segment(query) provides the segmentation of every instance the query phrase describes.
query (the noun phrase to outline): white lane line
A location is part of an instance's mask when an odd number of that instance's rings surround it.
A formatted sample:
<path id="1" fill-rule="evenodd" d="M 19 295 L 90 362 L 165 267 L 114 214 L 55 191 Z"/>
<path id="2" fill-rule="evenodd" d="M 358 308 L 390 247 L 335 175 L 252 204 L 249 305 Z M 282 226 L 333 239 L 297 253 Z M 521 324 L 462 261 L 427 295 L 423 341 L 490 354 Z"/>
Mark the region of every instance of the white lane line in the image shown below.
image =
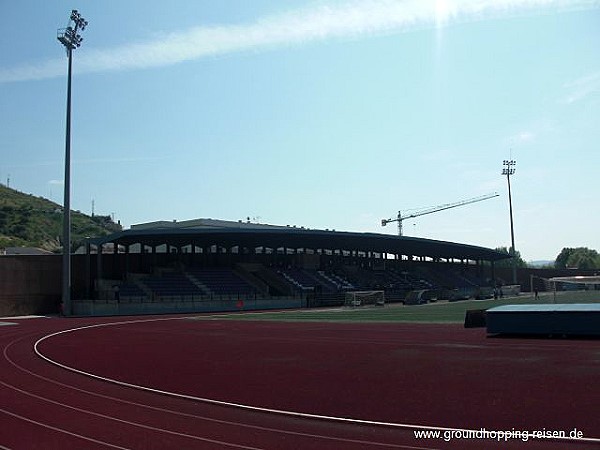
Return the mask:
<path id="1" fill-rule="evenodd" d="M 86 414 L 105 419 L 144 429 L 172 435 L 223 446 L 251 450 L 265 450 L 260 448 L 235 444 L 233 443 L 196 436 L 155 427 L 125 420 L 99 413 L 69 405 L 23 390 L 17 387 L 4 382 L 0 380 L 0 384 L 5 386 L 22 394 L 50 403 L 69 409 Z M 16 417 L 16 415 L 5 410 L 0 409 L 0 411 Z M 73 434 L 64 430 L 68 434 Z M 59 432 L 61 429 L 56 428 Z M 90 438 L 89 440 L 94 440 Z"/>
<path id="2" fill-rule="evenodd" d="M 102 441 L 91 438 L 59 428 L 46 424 L 42 423 L 26 417 L 13 413 L 4 409 L 0 408 L 0 413 L 2 413 L 24 421 L 46 428 L 78 438 L 91 442 L 113 448 L 124 450 L 131 450 L 127 448 L 115 445 Z M 4 449 L 6 447 L 0 447 Z"/>
<path id="3" fill-rule="evenodd" d="M 126 400 L 105 395 L 79 388 L 59 382 L 35 373 L 19 365 L 8 356 L 8 350 L 12 345 L 20 340 L 24 339 L 24 337 L 11 342 L 4 348 L 4 357 L 9 363 L 18 369 L 32 376 L 45 381 L 49 383 L 86 394 L 125 404 L 160 412 L 169 413 L 174 415 L 226 425 L 288 435 L 320 439 L 351 443 L 356 444 L 394 448 L 398 448 L 428 450 L 423 447 L 416 447 L 397 444 L 392 444 L 356 439 L 345 438 L 292 431 L 230 421 L 181 412 Z"/>
<path id="4" fill-rule="evenodd" d="M 260 448 L 236 444 L 228 442 L 181 433 L 125 420 L 99 413 L 69 405 L 29 392 L 7 383 L 0 381 L 0 385 L 3 385 L 8 388 L 25 395 L 31 397 L 75 411 L 113 421 L 140 428 L 194 440 L 222 446 L 250 450 L 265 450 Z M 57 431 L 79 436 L 73 433 L 28 419 L 19 415 L 19 418 L 53 429 Z M 1 412 L 17 417 L 17 415 L 8 411 L 2 409 Z M 3 354 L 6 359 L 6 346 Z M 82 436 L 84 438 L 94 442 L 92 438 L 86 438 Z M 113 326 L 119 323 L 112 323 Z M 89 326 L 80 328 L 89 328 Z"/>
<path id="5" fill-rule="evenodd" d="M 83 371 L 60 363 L 42 354 L 38 347 L 43 341 L 59 335 L 87 329 L 129 324 L 186 319 L 187 317 L 172 317 L 168 318 L 145 319 L 90 325 L 64 330 L 46 335 L 34 343 L 34 350 L 37 355 L 48 362 L 69 371 L 103 381 L 131 388 L 163 395 L 222 406 L 258 412 L 276 414 L 302 418 L 372 426 L 378 426 L 418 430 L 454 431 L 472 433 L 481 431 L 474 429 L 443 427 L 437 426 L 409 424 L 368 420 L 345 417 L 340 417 L 284 410 L 267 408 L 229 402 L 156 389 L 145 386 L 138 385 L 100 376 L 92 373 Z M 553 437 L 552 439 L 569 441 L 586 442 L 600 442 L 600 438 L 589 438 Z"/>

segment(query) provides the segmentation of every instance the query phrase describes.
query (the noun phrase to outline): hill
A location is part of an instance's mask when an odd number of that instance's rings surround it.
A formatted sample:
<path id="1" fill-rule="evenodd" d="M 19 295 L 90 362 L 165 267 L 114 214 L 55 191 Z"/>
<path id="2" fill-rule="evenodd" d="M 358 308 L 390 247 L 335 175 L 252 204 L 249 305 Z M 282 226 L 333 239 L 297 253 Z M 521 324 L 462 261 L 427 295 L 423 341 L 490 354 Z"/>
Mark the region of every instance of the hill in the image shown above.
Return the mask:
<path id="1" fill-rule="evenodd" d="M 13 247 L 35 247 L 58 253 L 62 247 L 62 206 L 44 198 L 31 195 L 0 185 L 0 248 Z M 113 222 L 109 216 L 95 216 L 91 217 L 76 211 L 71 212 L 71 227 L 73 250 L 87 237 L 103 236 L 121 230 L 121 225 Z"/>
<path id="2" fill-rule="evenodd" d="M 550 260 L 537 260 L 533 261 L 529 261 L 527 262 L 528 266 L 537 268 L 554 267 L 554 261 Z"/>

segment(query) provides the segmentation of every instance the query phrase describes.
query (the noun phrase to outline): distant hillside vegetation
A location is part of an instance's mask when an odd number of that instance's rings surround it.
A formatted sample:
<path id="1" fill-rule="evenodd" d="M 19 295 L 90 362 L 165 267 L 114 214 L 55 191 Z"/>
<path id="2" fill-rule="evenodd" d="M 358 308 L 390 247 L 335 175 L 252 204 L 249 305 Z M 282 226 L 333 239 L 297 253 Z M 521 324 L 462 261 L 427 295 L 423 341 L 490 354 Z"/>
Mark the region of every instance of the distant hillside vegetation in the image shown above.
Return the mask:
<path id="1" fill-rule="evenodd" d="M 44 198 L 22 193 L 0 184 L 0 248 L 13 247 L 35 247 L 58 253 L 62 247 L 62 206 Z M 109 216 L 97 216 L 91 217 L 81 213 L 73 211 L 71 215 L 71 227 L 73 250 L 87 237 L 94 237 L 107 235 L 122 229 L 121 225 L 114 223 Z"/>

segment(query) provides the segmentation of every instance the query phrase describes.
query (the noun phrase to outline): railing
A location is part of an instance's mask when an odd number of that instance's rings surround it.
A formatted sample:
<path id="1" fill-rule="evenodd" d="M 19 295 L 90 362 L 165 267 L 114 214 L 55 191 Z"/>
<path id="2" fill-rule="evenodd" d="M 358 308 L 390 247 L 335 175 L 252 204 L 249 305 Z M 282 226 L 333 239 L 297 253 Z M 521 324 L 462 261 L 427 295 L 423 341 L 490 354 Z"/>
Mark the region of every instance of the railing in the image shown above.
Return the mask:
<path id="1" fill-rule="evenodd" d="M 93 300 L 77 300 L 73 302 L 74 314 L 86 316 L 101 315 L 135 315 L 154 314 L 209 313 L 252 311 L 275 309 L 294 309 L 307 307 L 307 298 L 303 296 L 279 297 L 250 297 L 222 295 L 184 295 L 180 296 L 176 296 L 132 297 L 126 297 L 117 299 Z"/>
<path id="2" fill-rule="evenodd" d="M 280 300 L 289 299 L 302 299 L 306 298 L 306 294 L 297 293 L 285 296 L 276 296 L 262 295 L 257 293 L 215 294 L 183 294 L 163 295 L 155 293 L 148 295 L 139 296 L 135 295 L 125 295 L 121 294 L 116 298 L 113 291 L 107 290 L 99 292 L 98 299 L 94 302 L 103 303 L 151 303 L 174 302 L 190 303 L 195 302 L 228 301 Z"/>

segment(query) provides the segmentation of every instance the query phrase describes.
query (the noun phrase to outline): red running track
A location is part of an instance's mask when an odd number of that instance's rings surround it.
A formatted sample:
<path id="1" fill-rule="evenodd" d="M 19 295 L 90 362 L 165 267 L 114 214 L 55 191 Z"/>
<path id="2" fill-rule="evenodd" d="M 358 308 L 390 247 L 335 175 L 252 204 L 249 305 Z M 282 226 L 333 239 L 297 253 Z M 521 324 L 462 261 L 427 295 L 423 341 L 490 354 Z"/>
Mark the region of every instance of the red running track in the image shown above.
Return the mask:
<path id="1" fill-rule="evenodd" d="M 257 448 L 261 449 L 492 448 L 600 448 L 600 441 L 519 440 L 497 443 L 492 440 L 454 440 L 434 439 L 415 439 L 414 429 L 397 424 L 480 430 L 581 430 L 587 438 L 600 438 L 599 408 L 600 342 L 583 340 L 535 340 L 486 338 L 482 329 L 466 330 L 457 325 L 248 322 L 220 320 L 190 320 L 186 317 L 71 319 L 50 318 L 2 321 L 17 324 L 0 327 L 3 362 L 0 372 L 1 404 L 0 448 L 22 449 L 111 448 Z M 277 413 L 263 409 L 270 409 L 389 423 L 378 425 Z M 35 342 L 54 332 L 89 326 L 42 339 L 34 352 Z M 52 363 L 45 358 L 85 373 L 78 373 Z M 218 405 L 208 399 L 239 405 Z M 146 388 L 119 385 L 116 381 Z"/>

